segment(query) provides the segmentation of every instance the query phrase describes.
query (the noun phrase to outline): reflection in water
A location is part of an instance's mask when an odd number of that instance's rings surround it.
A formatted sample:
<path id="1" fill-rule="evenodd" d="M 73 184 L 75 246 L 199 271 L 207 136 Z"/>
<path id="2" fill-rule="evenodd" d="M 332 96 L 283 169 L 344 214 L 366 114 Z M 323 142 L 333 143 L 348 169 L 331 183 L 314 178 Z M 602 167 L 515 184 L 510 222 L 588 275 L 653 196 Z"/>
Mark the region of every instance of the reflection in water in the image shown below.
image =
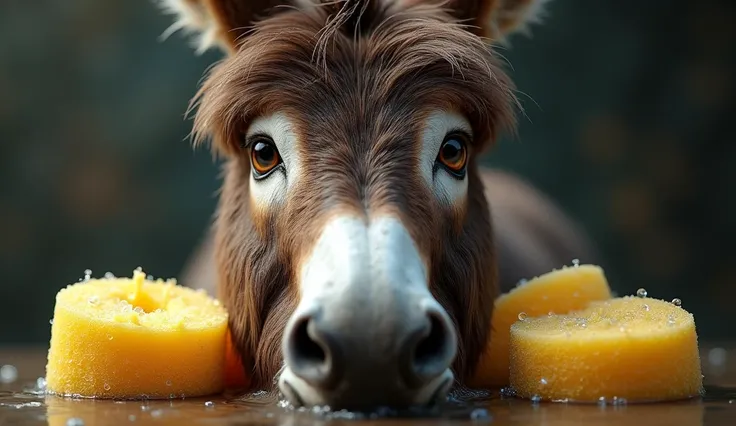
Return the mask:
<path id="1" fill-rule="evenodd" d="M 546 426 L 581 425 L 632 426 L 684 425 L 691 426 L 732 426 L 736 413 L 736 404 L 728 402 L 736 397 L 736 388 L 707 388 L 706 397 L 673 403 L 612 405 L 549 403 L 534 404 L 528 401 L 494 395 L 490 399 L 467 402 L 451 401 L 440 409 L 420 414 L 400 413 L 401 419 L 375 419 L 368 415 L 362 420 L 349 420 L 350 416 L 348 412 L 318 413 L 313 410 L 302 410 L 285 409 L 277 404 L 265 403 L 262 398 L 232 399 L 221 398 L 156 401 L 124 401 L 73 399 L 22 393 L 5 392 L 0 394 L 0 423 L 30 425 L 67 426 L 126 424 L 135 425 L 175 425 L 190 424 L 213 425 L 334 425 L 347 424 L 362 426 L 378 424 L 387 426 L 421 424 L 446 425 L 454 424 L 535 425 Z"/>
<path id="2" fill-rule="evenodd" d="M 736 417 L 736 388 L 727 379 L 724 383 L 732 387 L 707 386 L 704 398 L 670 403 L 614 405 L 601 406 L 590 404 L 540 403 L 536 404 L 507 395 L 461 390 L 453 392 L 444 406 L 430 410 L 397 412 L 384 411 L 368 414 L 359 414 L 341 411 L 294 409 L 281 406 L 272 395 L 262 393 L 244 397 L 229 395 L 213 398 L 137 401 L 122 401 L 62 398 L 44 395 L 41 389 L 44 383 L 41 379 L 35 382 L 6 384 L 0 385 L 0 424 L 55 426 L 128 425 L 136 426 L 157 425 L 266 425 L 270 426 L 329 425 L 350 424 L 356 426 L 382 425 L 386 426 L 432 424 L 437 425 L 471 424 L 560 426 L 565 425 L 645 426 L 674 425 L 697 426 L 732 426 Z"/>
<path id="3" fill-rule="evenodd" d="M 581 425 L 629 426 L 640 425 L 652 426 L 659 425 L 685 425 L 699 426 L 703 425 L 704 404 L 698 398 L 697 400 L 669 403 L 614 405 L 601 406 L 558 403 L 532 405 L 512 404 L 492 410 L 498 424 L 528 424 L 548 426 Z M 724 426 L 729 423 L 722 423 Z"/>

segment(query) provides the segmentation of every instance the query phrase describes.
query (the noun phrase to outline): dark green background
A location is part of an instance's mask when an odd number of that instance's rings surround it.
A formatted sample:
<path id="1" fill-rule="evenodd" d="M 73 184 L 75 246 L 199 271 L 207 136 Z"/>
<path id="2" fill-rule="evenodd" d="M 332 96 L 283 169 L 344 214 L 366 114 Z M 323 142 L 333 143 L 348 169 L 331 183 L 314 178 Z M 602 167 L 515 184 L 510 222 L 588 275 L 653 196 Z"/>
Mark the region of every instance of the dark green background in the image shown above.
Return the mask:
<path id="1" fill-rule="evenodd" d="M 522 118 L 518 140 L 504 140 L 486 162 L 521 173 L 561 203 L 589 231 L 602 250 L 610 283 L 622 295 L 643 287 L 658 298 L 682 297 L 684 307 L 695 314 L 701 339 L 736 338 L 736 277 L 734 239 L 736 235 L 734 112 L 736 88 L 736 4 L 732 1 L 552 0 L 546 25 L 533 27 L 533 37 L 515 36 L 512 47 L 501 51 L 514 68 L 510 72 L 520 89 L 527 116 Z M 157 276 L 176 276 L 205 228 L 216 204 L 217 168 L 207 150 L 193 151 L 186 140 L 191 123 L 182 116 L 205 69 L 220 56 L 215 52 L 197 57 L 180 35 L 161 43 L 157 38 L 171 22 L 148 1 L 48 1 L 4 0 L 0 5 L 0 327 L 0 345 L 46 342 L 55 292 L 79 278 L 85 268 L 101 273 L 129 274 L 138 264 Z"/>

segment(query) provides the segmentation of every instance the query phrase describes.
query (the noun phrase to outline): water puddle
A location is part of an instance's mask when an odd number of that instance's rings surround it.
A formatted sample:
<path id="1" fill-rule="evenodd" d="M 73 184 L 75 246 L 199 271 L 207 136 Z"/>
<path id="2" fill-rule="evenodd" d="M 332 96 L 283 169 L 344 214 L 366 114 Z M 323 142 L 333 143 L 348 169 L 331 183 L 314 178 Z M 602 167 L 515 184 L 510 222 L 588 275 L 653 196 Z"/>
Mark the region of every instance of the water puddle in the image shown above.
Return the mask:
<path id="1" fill-rule="evenodd" d="M 348 424 L 363 426 L 376 424 L 387 425 L 453 424 L 538 425 L 550 426 L 574 424 L 631 426 L 640 425 L 698 425 L 731 426 L 736 418 L 736 387 L 708 386 L 702 398 L 670 403 L 609 405 L 554 403 L 539 403 L 518 399 L 507 393 L 458 390 L 451 394 L 446 403 L 434 408 L 398 411 L 387 409 L 380 409 L 370 413 L 335 411 L 323 408 L 307 409 L 295 409 L 277 401 L 272 394 L 261 393 L 245 396 L 224 395 L 216 398 L 200 398 L 167 400 L 125 401 L 64 398 L 44 394 L 40 386 L 44 383 L 40 381 L 22 387 L 22 391 L 0 390 L 0 423 L 19 425 L 78 426 L 127 424 L 132 425 L 277 425 Z"/>
<path id="2" fill-rule="evenodd" d="M 639 426 L 679 425 L 688 426 L 734 426 L 736 422 L 736 351 L 715 348 L 702 353 L 706 387 L 703 397 L 683 401 L 646 404 L 587 404 L 534 402 L 517 398 L 509 388 L 491 392 L 456 388 L 441 406 L 425 409 L 403 410 L 379 409 L 369 413 L 359 413 L 326 408 L 296 409 L 280 402 L 276 395 L 263 392 L 248 395 L 226 394 L 213 397 L 163 400 L 125 401 L 65 398 L 45 394 L 45 379 L 28 380 L 28 375 L 42 372 L 45 359 L 43 352 L 16 355 L 13 368 L 7 367 L 0 373 L 0 425 L 88 426 L 93 425 L 201 425 L 205 426 L 232 425 L 352 425 L 356 426 L 381 425 L 469 425 L 490 424 L 494 425 L 565 426 L 572 425 Z"/>

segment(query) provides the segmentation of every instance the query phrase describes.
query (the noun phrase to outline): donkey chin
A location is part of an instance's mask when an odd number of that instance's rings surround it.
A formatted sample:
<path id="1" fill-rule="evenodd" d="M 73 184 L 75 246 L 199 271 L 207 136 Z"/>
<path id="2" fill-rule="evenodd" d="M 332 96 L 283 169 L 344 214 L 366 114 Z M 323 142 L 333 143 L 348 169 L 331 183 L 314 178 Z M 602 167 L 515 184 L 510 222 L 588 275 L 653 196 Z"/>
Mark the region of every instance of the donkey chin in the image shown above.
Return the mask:
<path id="1" fill-rule="evenodd" d="M 278 380 L 280 392 L 294 405 L 318 406 L 323 405 L 351 409 L 429 405 L 445 398 L 454 381 L 450 366 L 456 356 L 457 336 L 450 318 L 429 291 L 427 267 L 408 232 L 399 220 L 389 216 L 370 219 L 345 216 L 335 218 L 328 222 L 302 266 L 300 276 L 300 303 L 287 324 L 282 344 L 285 367 Z"/>

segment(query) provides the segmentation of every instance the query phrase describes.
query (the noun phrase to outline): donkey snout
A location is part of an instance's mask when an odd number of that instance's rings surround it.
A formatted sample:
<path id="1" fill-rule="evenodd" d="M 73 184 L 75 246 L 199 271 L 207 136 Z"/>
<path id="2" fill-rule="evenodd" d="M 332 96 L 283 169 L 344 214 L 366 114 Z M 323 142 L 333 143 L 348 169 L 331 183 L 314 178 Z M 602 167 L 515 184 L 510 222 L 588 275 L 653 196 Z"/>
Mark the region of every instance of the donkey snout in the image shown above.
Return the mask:
<path id="1" fill-rule="evenodd" d="M 341 388 L 351 388 L 394 387 L 409 390 L 418 389 L 440 376 L 450 367 L 456 353 L 456 334 L 445 313 L 435 308 L 421 308 L 414 319 L 386 325 L 388 321 L 384 322 L 384 330 L 370 329 L 377 326 L 369 321 L 326 321 L 322 315 L 316 314 L 301 315 L 293 320 L 287 332 L 284 348 L 285 361 L 295 375 L 316 389 L 331 391 Z"/>
<path id="2" fill-rule="evenodd" d="M 352 217 L 337 217 L 327 224 L 302 268 L 300 278 L 300 303 L 285 330 L 282 349 L 286 366 L 279 380 L 280 388 L 288 399 L 302 405 L 329 405 L 334 408 L 424 405 L 444 396 L 453 380 L 450 368 L 456 354 L 457 338 L 454 326 L 445 310 L 433 297 L 428 286 L 427 267 L 412 238 L 399 219 L 386 216 L 369 220 Z"/>

